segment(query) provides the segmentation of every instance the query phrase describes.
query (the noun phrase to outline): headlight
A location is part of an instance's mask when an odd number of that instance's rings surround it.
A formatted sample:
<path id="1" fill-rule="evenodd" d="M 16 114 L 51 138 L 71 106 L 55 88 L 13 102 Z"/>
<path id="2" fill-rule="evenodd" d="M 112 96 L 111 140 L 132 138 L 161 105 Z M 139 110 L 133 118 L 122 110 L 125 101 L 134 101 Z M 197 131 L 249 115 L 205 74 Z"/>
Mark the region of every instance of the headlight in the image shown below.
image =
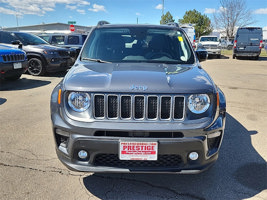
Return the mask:
<path id="1" fill-rule="evenodd" d="M 71 92 L 68 97 L 68 103 L 69 105 L 74 111 L 78 112 L 82 112 L 88 109 L 90 105 L 90 98 L 89 94 L 82 92 Z"/>
<path id="2" fill-rule="evenodd" d="M 45 55 L 46 54 L 55 55 L 59 52 L 55 51 L 48 51 L 44 50 Z"/>
<path id="3" fill-rule="evenodd" d="M 204 94 L 195 94 L 190 96 L 189 95 L 188 102 L 188 107 L 190 111 L 196 114 L 200 114 L 203 113 L 209 108 L 210 104 L 210 99 L 208 95 Z"/>

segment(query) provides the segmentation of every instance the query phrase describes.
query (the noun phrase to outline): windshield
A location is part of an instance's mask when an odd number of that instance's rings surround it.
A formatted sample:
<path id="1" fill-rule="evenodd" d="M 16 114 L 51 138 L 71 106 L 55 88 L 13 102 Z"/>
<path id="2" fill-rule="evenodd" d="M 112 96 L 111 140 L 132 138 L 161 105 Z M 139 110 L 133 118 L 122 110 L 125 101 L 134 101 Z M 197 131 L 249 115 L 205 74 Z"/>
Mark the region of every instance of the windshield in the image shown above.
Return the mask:
<path id="1" fill-rule="evenodd" d="M 14 33 L 19 40 L 24 44 L 22 45 L 33 45 L 48 44 L 46 41 L 37 36 L 31 34 L 25 33 L 21 33 L 18 32 Z"/>
<path id="2" fill-rule="evenodd" d="M 216 37 L 201 37 L 200 40 L 200 42 L 211 41 L 217 42 L 218 40 L 218 38 Z"/>
<path id="3" fill-rule="evenodd" d="M 194 55 L 183 32 L 172 29 L 161 29 L 142 27 L 135 27 L 133 28 L 105 28 L 95 29 L 91 34 L 83 49 L 81 56 L 81 60 L 87 60 L 94 59 L 99 61 L 116 62 L 152 62 L 165 63 L 188 64 L 194 64 Z"/>
<path id="4" fill-rule="evenodd" d="M 52 36 L 51 43 L 51 44 L 56 45 L 64 45 L 65 36 L 61 35 L 55 35 L 57 36 Z"/>

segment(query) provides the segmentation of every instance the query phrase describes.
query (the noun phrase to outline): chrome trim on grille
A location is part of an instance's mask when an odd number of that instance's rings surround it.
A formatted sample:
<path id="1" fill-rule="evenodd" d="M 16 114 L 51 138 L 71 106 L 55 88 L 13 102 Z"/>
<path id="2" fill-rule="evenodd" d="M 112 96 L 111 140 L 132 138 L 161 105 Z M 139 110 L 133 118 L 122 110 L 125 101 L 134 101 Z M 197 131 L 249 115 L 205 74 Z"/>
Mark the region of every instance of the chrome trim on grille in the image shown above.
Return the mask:
<path id="1" fill-rule="evenodd" d="M 96 93 L 91 95 L 94 97 L 92 99 L 93 103 L 92 101 L 93 109 L 92 107 L 93 118 L 97 119 L 98 120 L 122 120 L 127 121 L 131 120 L 138 121 L 172 121 L 170 120 L 176 121 L 180 121 L 184 120 L 185 106 L 185 97 L 181 95 L 160 95 L 154 94 L 148 95 L 134 94 L 130 95 L 126 94 L 102 94 Z M 96 104 L 95 100 L 96 96 L 103 96 L 104 98 L 104 116 L 102 116 L 96 117 Z M 110 96 L 115 96 L 117 99 L 117 117 L 109 117 L 109 100 L 108 102 Z M 149 107 L 148 102 L 149 102 L 149 98 L 153 98 L 153 97 L 157 98 L 157 106 L 156 117 L 154 118 L 149 118 L 149 110 L 148 112 Z M 141 107 L 143 103 L 143 113 L 142 117 L 136 117 L 136 105 L 135 105 L 137 97 L 142 97 L 143 101 L 141 100 L 140 104 Z M 176 97 L 179 97 L 184 98 L 179 100 L 179 101 L 183 105 L 179 105 L 183 112 L 178 115 L 183 117 L 181 118 L 175 118 L 175 101 Z M 163 98 L 169 98 L 171 99 L 165 101 L 169 101 L 170 101 L 170 105 L 167 103 L 166 107 L 170 109 L 170 110 L 166 112 L 168 114 L 168 118 L 165 119 L 161 114 L 162 114 L 162 108 L 163 108 L 162 104 Z M 128 113 L 123 113 L 129 117 L 124 118 L 122 112 L 123 107 L 121 106 L 126 106 L 130 109 Z M 124 105 L 121 99 L 125 97 L 130 97 L 130 99 L 126 100 L 125 99 Z M 99 112 L 101 111 L 100 109 Z M 153 112 L 152 115 L 154 114 Z"/>
<path id="2" fill-rule="evenodd" d="M 176 95 L 174 96 L 173 97 L 173 101 L 171 102 L 174 102 L 173 104 L 173 108 L 172 106 L 173 110 L 172 108 L 173 114 L 172 116 L 173 120 L 179 121 L 184 119 L 185 109 L 186 104 L 185 101 L 185 97 L 180 95 Z M 175 115 L 174 117 L 175 113 L 174 111 L 175 107 L 175 100 L 176 97 L 182 97 L 183 99 L 183 111 L 182 118 L 175 118 Z"/>
<path id="3" fill-rule="evenodd" d="M 132 116 L 134 120 L 140 120 L 138 121 L 143 120 L 145 119 L 145 114 L 146 108 L 145 110 L 146 106 L 145 95 L 134 95 L 133 100 L 132 107 L 133 105 L 132 109 L 133 107 L 132 112 Z M 143 113 L 143 117 L 137 118 L 135 117 L 136 113 L 135 110 L 136 112 L 135 103 L 137 97 L 143 97 L 144 101 L 143 100 L 144 104 Z"/>
<path id="4" fill-rule="evenodd" d="M 157 95 L 147 95 L 147 99 L 146 110 L 146 119 L 149 120 L 153 120 L 151 121 L 155 120 L 158 120 L 159 112 L 159 107 L 160 109 L 159 104 L 159 99 Z M 148 104 L 148 98 L 152 97 L 150 98 L 155 97 L 157 98 L 157 108 L 156 117 L 154 118 L 149 118 L 148 113 L 149 115 Z"/>
<path id="5" fill-rule="evenodd" d="M 160 115 L 159 113 L 160 120 L 167 121 L 169 121 L 171 119 L 173 107 L 172 106 L 172 101 L 173 101 L 171 96 L 166 95 L 162 95 L 160 98 L 160 104 L 159 102 L 160 108 Z M 170 97 L 171 99 L 171 103 L 169 113 L 169 117 L 165 119 L 162 118 L 162 98 L 164 98 L 165 97 Z"/>
<path id="6" fill-rule="evenodd" d="M 93 98 L 92 99 L 93 103 L 92 106 L 93 104 L 93 109 L 92 110 L 94 118 L 99 119 L 105 119 L 106 113 L 105 109 L 106 111 L 106 105 L 105 104 L 106 100 L 105 99 L 105 95 L 101 94 L 93 94 Z M 102 117 L 97 117 L 94 115 L 96 115 L 95 111 L 94 107 L 95 109 L 95 96 L 103 96 L 104 98 L 104 116 Z"/>
<path id="7" fill-rule="evenodd" d="M 107 119 L 118 119 L 119 117 L 119 105 L 120 101 L 119 99 L 121 98 L 118 98 L 118 95 L 113 94 L 104 95 L 106 96 L 106 115 Z M 117 117 L 109 117 L 109 97 L 116 97 L 117 99 Z"/>
<path id="8" fill-rule="evenodd" d="M 119 104 L 120 112 L 119 110 L 120 118 L 120 119 L 125 120 L 131 120 L 132 118 L 132 109 L 133 111 L 132 106 L 133 104 L 132 103 L 133 99 L 132 101 L 132 96 L 130 95 L 120 95 L 119 102 L 120 100 L 120 106 Z M 122 97 L 130 97 L 130 117 L 126 118 L 123 118 L 122 115 L 122 109 L 121 105 L 122 107 L 121 101 Z"/>

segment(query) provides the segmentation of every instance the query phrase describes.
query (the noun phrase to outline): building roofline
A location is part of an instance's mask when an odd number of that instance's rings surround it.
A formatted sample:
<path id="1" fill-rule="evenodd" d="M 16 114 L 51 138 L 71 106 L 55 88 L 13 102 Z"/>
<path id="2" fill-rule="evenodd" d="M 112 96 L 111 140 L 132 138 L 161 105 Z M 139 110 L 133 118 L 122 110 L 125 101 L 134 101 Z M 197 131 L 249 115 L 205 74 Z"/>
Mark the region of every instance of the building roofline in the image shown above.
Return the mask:
<path id="1" fill-rule="evenodd" d="M 65 23 L 55 22 L 57 23 L 47 23 L 37 24 L 24 26 L 14 27 L 4 27 L 1 29 L 8 29 L 23 28 L 28 28 L 38 26 L 44 26 L 59 25 L 70 25 Z M 75 27 L 92 27 L 94 26 L 89 26 L 75 25 Z"/>

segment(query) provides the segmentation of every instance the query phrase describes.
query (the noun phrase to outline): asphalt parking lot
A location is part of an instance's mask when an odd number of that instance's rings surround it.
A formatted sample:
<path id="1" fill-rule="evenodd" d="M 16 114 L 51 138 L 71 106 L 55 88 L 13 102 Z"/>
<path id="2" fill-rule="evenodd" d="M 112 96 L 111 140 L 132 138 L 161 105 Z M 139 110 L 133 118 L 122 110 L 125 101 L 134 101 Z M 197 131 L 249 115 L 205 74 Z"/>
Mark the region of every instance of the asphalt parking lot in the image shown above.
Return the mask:
<path id="1" fill-rule="evenodd" d="M 184 200 L 191 199 L 203 200 L 208 199 L 238 199 L 251 199 L 260 200 L 267 199 L 267 108 L 266 104 L 267 94 L 267 58 L 261 58 L 257 61 L 253 60 L 238 60 L 225 57 L 221 59 L 210 59 L 202 63 L 203 68 L 209 73 L 215 82 L 225 93 L 227 100 L 227 114 L 225 135 L 217 163 L 209 170 L 200 174 L 194 175 L 152 174 L 98 174 L 73 172 L 64 167 L 56 157 L 54 142 L 52 136 L 49 105 L 51 91 L 60 81 L 65 73 L 36 77 L 24 74 L 20 80 L 13 82 L 0 81 L 0 199 L 180 199 Z"/>

